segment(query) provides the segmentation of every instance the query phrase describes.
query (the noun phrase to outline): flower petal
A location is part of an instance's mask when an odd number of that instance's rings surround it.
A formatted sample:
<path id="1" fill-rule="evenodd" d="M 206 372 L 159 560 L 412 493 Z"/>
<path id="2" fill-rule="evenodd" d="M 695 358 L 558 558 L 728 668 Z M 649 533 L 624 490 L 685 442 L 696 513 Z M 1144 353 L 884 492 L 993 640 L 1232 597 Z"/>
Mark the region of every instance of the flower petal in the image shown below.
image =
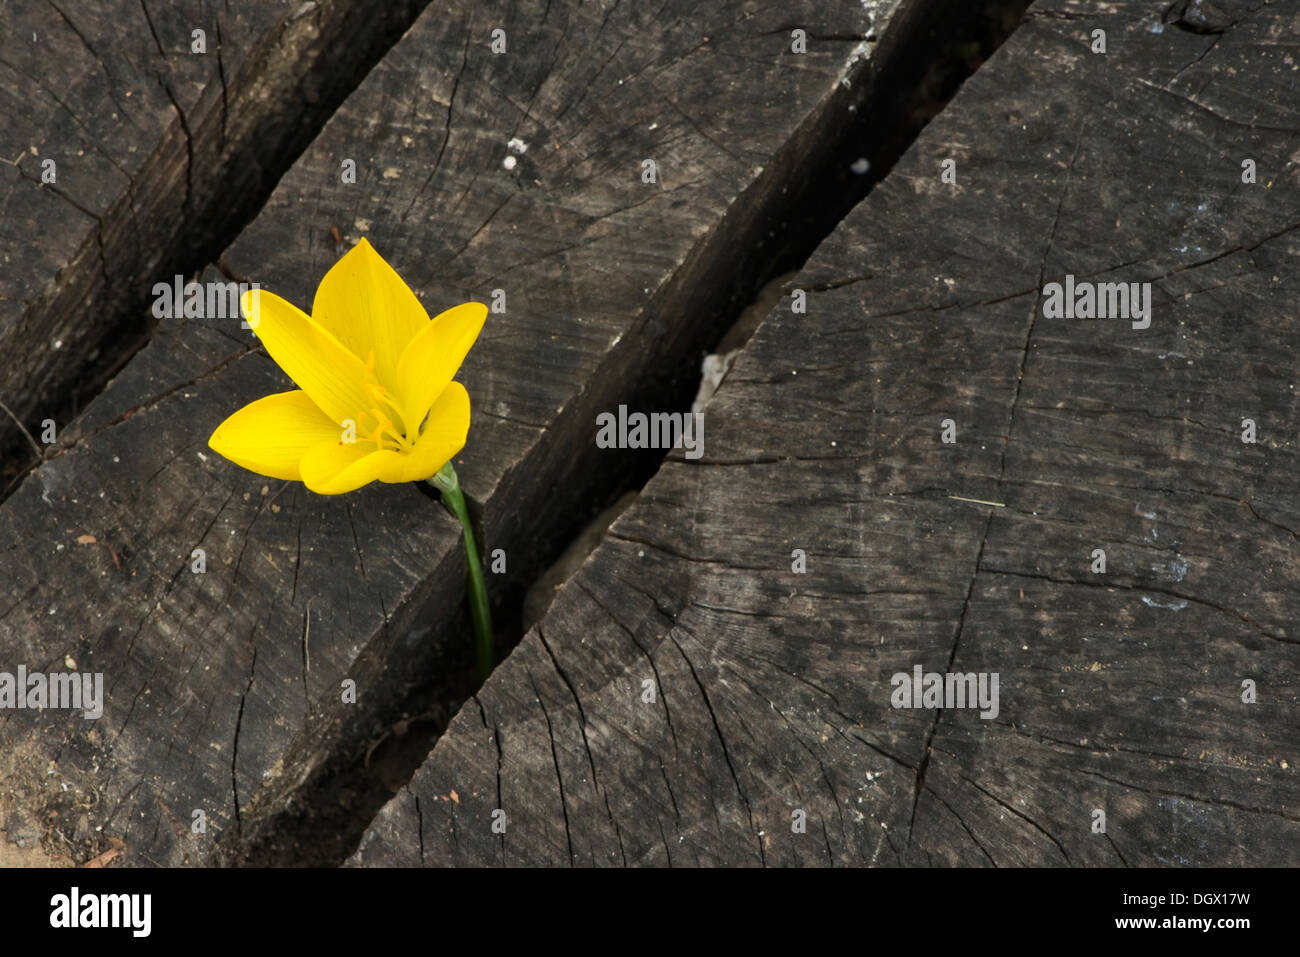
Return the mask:
<path id="1" fill-rule="evenodd" d="M 250 290 L 244 294 L 241 304 L 250 324 L 272 358 L 331 420 L 338 424 L 375 404 L 362 388 L 364 364 L 333 336 L 291 303 L 266 290 Z"/>
<path id="2" fill-rule="evenodd" d="M 396 380 L 398 361 L 407 344 L 429 325 L 428 314 L 412 291 L 364 237 L 328 271 L 318 286 L 312 306 L 312 318 L 349 349 L 364 363 L 372 350 L 375 355 L 375 372 L 379 382 L 392 388 Z"/>
<path id="3" fill-rule="evenodd" d="M 488 313 L 487 305 L 476 302 L 468 302 L 442 312 L 427 324 L 421 332 L 413 338 L 401 355 L 395 380 L 397 392 L 414 421 L 408 424 L 415 429 L 435 400 L 441 396 L 478 336 Z"/>
<path id="4" fill-rule="evenodd" d="M 470 401 L 466 389 L 459 382 L 451 381 L 444 389 L 431 409 L 423 431 L 410 452 L 399 456 L 385 466 L 385 470 L 380 477 L 382 481 L 393 483 L 424 480 L 432 476 L 465 445 L 470 423 Z"/>
<path id="5" fill-rule="evenodd" d="M 300 480 L 299 462 L 309 449 L 326 441 L 339 441 L 341 430 L 303 391 L 295 390 L 266 396 L 251 403 L 228 417 L 213 433 L 209 440 L 209 447 L 233 462 L 256 473 L 278 479 Z"/>
<path id="6" fill-rule="evenodd" d="M 336 440 L 319 444 L 307 451 L 300 464 L 301 479 L 309 490 L 324 495 L 340 494 L 352 491 L 378 479 L 401 455 L 393 450 L 380 450 L 370 443 L 344 443 Z"/>

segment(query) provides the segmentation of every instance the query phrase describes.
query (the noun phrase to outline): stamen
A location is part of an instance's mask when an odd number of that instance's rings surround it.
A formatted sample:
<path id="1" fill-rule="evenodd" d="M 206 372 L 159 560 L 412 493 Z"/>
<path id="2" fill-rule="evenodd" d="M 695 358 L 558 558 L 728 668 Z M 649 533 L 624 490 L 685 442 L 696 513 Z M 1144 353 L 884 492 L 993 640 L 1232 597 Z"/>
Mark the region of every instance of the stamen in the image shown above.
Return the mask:
<path id="1" fill-rule="evenodd" d="M 406 417 L 401 405 L 391 391 L 374 379 L 375 354 L 372 349 L 368 355 L 363 374 L 362 388 L 377 402 L 377 406 L 358 414 L 358 418 L 373 418 L 376 424 L 366 437 L 366 441 L 375 443 L 380 449 L 395 447 L 397 451 L 408 450 L 413 446 L 414 437 L 408 437 L 409 430 L 406 424 Z M 402 423 L 402 428 L 397 430 L 393 416 Z M 384 410 L 392 414 L 391 418 Z"/>

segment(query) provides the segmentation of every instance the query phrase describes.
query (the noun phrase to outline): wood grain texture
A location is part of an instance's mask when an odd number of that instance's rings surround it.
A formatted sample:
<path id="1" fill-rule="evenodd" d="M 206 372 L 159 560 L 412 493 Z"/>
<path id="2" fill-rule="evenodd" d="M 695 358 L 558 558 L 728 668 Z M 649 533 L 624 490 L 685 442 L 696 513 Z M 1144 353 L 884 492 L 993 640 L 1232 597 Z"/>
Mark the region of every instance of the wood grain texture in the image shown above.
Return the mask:
<path id="1" fill-rule="evenodd" d="M 1222 2 L 1232 21 L 1208 34 L 1163 21 L 1151 3 L 1036 3 L 1025 23 L 923 134 L 906 157 L 820 248 L 793 285 L 810 291 L 807 315 L 791 314 L 789 298 L 770 313 L 707 408 L 705 457 L 693 463 L 675 452 L 514 653 L 457 716 L 411 784 L 375 819 L 353 865 L 1296 865 L 1300 831 L 1296 770 L 1300 566 L 1294 306 L 1300 234 L 1295 7 Z M 1153 283 L 1153 323 L 1044 318 L 1041 287 L 1066 275 Z M 1000 713 L 990 721 L 969 710 L 893 709 L 890 675 L 924 670 L 1000 673 Z M 1257 444 L 1240 441 L 1243 417 L 1259 423 Z M 1090 572 L 1092 549 L 1107 550 L 1107 574 Z M 945 158 L 957 160 L 957 185 L 939 180 Z M 1258 184 L 1242 184 L 1244 158 L 1258 162 Z M 1088 50 L 1096 28 L 1107 31 L 1106 55 Z M 940 443 L 941 421 L 957 424 L 956 445 Z M 1242 703 L 1243 679 L 1258 683 L 1258 703 Z M 807 573 L 792 572 L 792 550 L 806 550 Z M 807 833 L 792 833 L 793 811 L 806 812 Z M 1106 833 L 1092 832 L 1094 809 L 1106 811 Z M 491 830 L 493 810 L 505 811 L 505 833 Z"/>
<path id="2" fill-rule="evenodd" d="M 196 262 L 196 251 L 230 226 L 232 213 L 246 206 L 250 191 L 270 189 L 264 178 L 305 145 L 303 123 L 316 103 L 340 98 L 388 33 L 413 19 L 421 4 L 408 0 L 376 9 L 356 0 L 322 0 L 310 4 L 159 2 L 14 0 L 0 7 L 0 255 L 0 400 L 32 427 L 32 417 L 69 406 L 69 395 L 110 365 L 106 357 L 123 354 L 125 338 L 144 339 L 152 320 L 136 307 L 151 300 L 152 283 Z M 8 454 L 20 433 L 7 415 L 0 427 L 0 452 Z M 191 53 L 194 30 L 204 30 L 206 53 Z M 54 160 L 55 183 L 42 181 L 46 160 Z"/>
<path id="3" fill-rule="evenodd" d="M 124 842 L 125 857 L 134 864 L 195 862 L 219 832 L 240 827 L 240 809 L 323 697 L 334 697 L 344 675 L 364 683 L 386 664 L 364 660 L 358 638 L 394 627 L 395 680 L 410 681 L 399 656 L 430 631 L 409 613 L 429 599 L 454 604 L 455 593 L 431 596 L 430 567 L 415 557 L 451 550 L 457 538 L 433 508 L 412 508 L 407 489 L 385 486 L 360 499 L 322 499 L 300 486 L 234 470 L 205 446 L 211 425 L 197 409 L 204 391 L 225 395 L 242 388 L 279 389 L 282 375 L 273 363 L 230 334 L 229 320 L 164 323 L 154 341 L 80 421 L 65 450 L 44 463 L 0 511 L 6 601 L 0 623 L 6 662 L 59 671 L 64 656 L 105 675 L 106 715 L 96 722 L 62 712 L 5 711 L 0 715 L 10 800 L 71 841 L 78 859 L 112 838 Z M 73 833 L 75 821 L 57 813 L 64 783 L 105 831 Z M 190 834 L 191 812 L 203 809 L 211 825 L 205 836 Z M 206 573 L 191 570 L 195 548 L 205 550 Z M 52 778 L 43 773 L 52 758 L 58 771 Z"/>
<path id="4" fill-rule="evenodd" d="M 336 255 L 331 226 L 354 240 L 365 233 L 432 310 L 506 289 L 507 313 L 493 316 L 460 375 L 474 399 L 474 424 L 456 469 L 480 509 L 488 548 L 503 547 L 514 571 L 584 502 L 591 471 L 608 461 L 591 447 L 595 412 L 661 394 L 664 382 L 690 374 L 742 271 L 741 263 L 777 224 L 783 190 L 815 166 L 826 133 L 846 121 L 893 29 L 895 4 L 876 4 L 874 27 L 860 4 L 594 4 L 558 1 L 546 7 L 473 4 L 427 11 L 333 118 L 222 261 L 226 268 L 307 307 L 315 285 Z M 234 320 L 164 320 L 154 340 L 65 435 L 63 445 L 0 509 L 0 581 L 10 582 L 0 614 L 0 643 L 7 659 L 53 663 L 69 653 L 112 685 L 102 722 L 17 711 L 0 717 L 15 801 L 87 857 L 120 840 L 123 863 L 233 860 L 327 763 L 366 749 L 413 689 L 469 664 L 462 617 L 463 558 L 452 521 L 414 487 L 377 486 L 329 500 L 245 472 L 205 450 L 206 437 L 231 410 L 288 384 Z M 36 772 L 56 757 L 60 784 L 85 797 L 88 832 L 78 830 Z M 793 62 L 786 23 L 793 14 L 827 37 Z M 918 1 L 894 19 L 905 25 L 941 7 Z M 357 680 L 360 706 L 339 703 L 342 677 Z M 191 549 L 207 548 L 208 573 L 190 574 Z M 509 52 L 492 55 L 489 32 L 503 24 Z M 194 808 L 208 815 L 207 835 L 188 833 Z M 641 182 L 642 158 L 657 158 L 658 182 Z M 345 158 L 357 160 L 358 183 L 339 180 Z M 882 30 L 879 47 L 844 39 Z M 84 529 L 106 547 L 75 545 Z M 530 144 L 524 153 L 507 147 L 512 136 Z"/>

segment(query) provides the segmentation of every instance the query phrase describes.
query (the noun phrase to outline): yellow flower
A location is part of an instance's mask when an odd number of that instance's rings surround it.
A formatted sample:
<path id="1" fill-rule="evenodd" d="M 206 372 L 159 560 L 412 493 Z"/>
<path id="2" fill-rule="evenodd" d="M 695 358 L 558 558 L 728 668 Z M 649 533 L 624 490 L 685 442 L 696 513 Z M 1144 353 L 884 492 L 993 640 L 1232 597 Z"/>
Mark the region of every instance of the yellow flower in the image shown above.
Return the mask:
<path id="1" fill-rule="evenodd" d="M 253 402 L 224 420 L 208 441 L 211 448 L 237 464 L 265 476 L 301 481 L 315 493 L 339 495 L 375 481 L 397 483 L 429 479 L 465 445 L 470 421 L 469 396 L 462 384 L 451 380 L 478 335 L 488 312 L 486 306 L 470 301 L 431 318 L 411 290 L 364 238 L 328 271 L 317 289 L 310 316 L 282 298 L 258 289 L 243 294 L 240 307 L 271 357 L 301 389 L 268 396 Z"/>

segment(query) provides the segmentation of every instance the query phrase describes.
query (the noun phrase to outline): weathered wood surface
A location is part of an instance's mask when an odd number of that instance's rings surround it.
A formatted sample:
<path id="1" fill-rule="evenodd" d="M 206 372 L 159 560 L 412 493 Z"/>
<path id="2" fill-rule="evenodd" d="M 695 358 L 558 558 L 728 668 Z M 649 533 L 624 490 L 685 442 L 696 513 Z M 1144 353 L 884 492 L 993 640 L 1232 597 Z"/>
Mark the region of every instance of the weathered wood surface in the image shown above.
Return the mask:
<path id="1" fill-rule="evenodd" d="M 1300 564 L 1296 466 L 1300 171 L 1297 162 L 1300 15 L 1293 4 L 1220 3 L 1230 21 L 1205 34 L 1160 21 L 1160 4 L 1039 2 L 1015 35 L 964 88 L 890 175 L 820 248 L 793 285 L 810 291 L 806 317 L 781 304 L 769 315 L 708 407 L 704 459 L 670 458 L 533 630 L 456 718 L 409 786 L 376 817 L 354 864 L 1296 865 L 1300 860 L 1296 772 Z M 1121 320 L 1045 319 L 1041 287 L 1066 276 L 1153 282 L 1153 320 L 1145 331 Z M 890 676 L 924 670 L 1000 673 L 1000 713 L 892 709 Z M 1259 424 L 1258 444 L 1240 441 L 1244 417 Z M 1107 574 L 1091 574 L 1092 549 L 1106 549 Z M 1092 30 L 1106 30 L 1108 53 L 1089 52 Z M 1258 682 L 1258 704 L 1242 703 L 1242 680 Z M 940 443 L 941 421 L 954 419 L 957 444 Z M 1242 184 L 1245 158 L 1258 162 L 1258 184 Z M 957 185 L 939 179 L 946 158 L 957 160 Z M 792 550 L 806 549 L 807 573 L 792 573 Z M 807 812 L 807 833 L 791 832 L 795 809 Z M 1105 834 L 1092 832 L 1094 808 L 1106 812 Z M 496 808 L 505 811 L 504 835 L 490 828 Z"/>
<path id="2" fill-rule="evenodd" d="M 457 465 L 465 489 L 479 500 L 487 547 L 506 549 L 511 576 L 523 575 L 552 533 L 586 509 L 592 471 L 610 462 L 590 444 L 596 412 L 661 394 L 662 382 L 698 369 L 698 353 L 743 277 L 741 264 L 778 224 L 786 193 L 817 171 L 827 131 L 845 123 L 904 34 L 945 5 L 874 3 L 874 22 L 859 4 L 596 4 L 556 1 L 542 14 L 528 5 L 470 3 L 426 12 L 333 118 L 222 261 L 228 269 L 304 305 L 336 254 L 331 226 L 353 240 L 365 233 L 433 309 L 505 289 L 508 312 L 493 316 L 462 371 L 476 410 L 469 446 Z M 209 432 L 231 411 L 285 383 L 234 320 L 169 321 L 69 432 L 64 443 L 0 509 L 0 643 L 6 659 L 41 664 L 72 656 L 83 670 L 103 671 L 111 688 L 102 722 L 15 711 L 0 716 L 8 798 L 84 859 L 118 840 L 124 863 L 212 860 L 213 839 L 224 841 L 221 860 L 235 859 L 308 778 L 374 742 L 414 688 L 461 679 L 470 648 L 460 629 L 464 562 L 451 520 L 413 487 L 373 486 L 347 497 L 324 499 L 241 470 L 204 449 Z M 790 18 L 809 23 L 809 52 L 795 59 L 788 51 Z M 337 688 L 344 675 L 357 680 L 360 706 L 341 705 Z M 496 26 L 506 29 L 510 52 L 494 56 L 487 45 Z M 207 573 L 190 574 L 191 550 L 207 549 Z M 340 163 L 356 159 L 358 183 L 340 182 Z M 207 813 L 207 835 L 187 829 L 195 808 Z M 646 157 L 659 164 L 656 184 L 640 180 Z M 880 44 L 850 42 L 873 29 Z"/>
<path id="3" fill-rule="evenodd" d="M 357 74 L 420 10 L 417 0 L 375 6 L 355 0 L 323 0 L 311 3 L 248 3 L 158 2 L 13 0 L 0 6 L 0 287 L 0 400 L 33 430 L 44 415 L 56 413 L 60 429 L 73 396 L 86 385 L 87 370 L 100 370 L 148 331 L 150 290 L 217 237 L 269 187 L 264 177 L 283 166 L 311 137 L 314 105 L 340 100 Z M 13 420 L 0 413 L 0 453 L 16 457 L 27 449 Z M 204 31 L 205 53 L 192 53 L 195 29 Z M 53 160 L 54 182 L 44 182 L 45 161 Z M 0 476 L 1 493 L 14 474 Z"/>

